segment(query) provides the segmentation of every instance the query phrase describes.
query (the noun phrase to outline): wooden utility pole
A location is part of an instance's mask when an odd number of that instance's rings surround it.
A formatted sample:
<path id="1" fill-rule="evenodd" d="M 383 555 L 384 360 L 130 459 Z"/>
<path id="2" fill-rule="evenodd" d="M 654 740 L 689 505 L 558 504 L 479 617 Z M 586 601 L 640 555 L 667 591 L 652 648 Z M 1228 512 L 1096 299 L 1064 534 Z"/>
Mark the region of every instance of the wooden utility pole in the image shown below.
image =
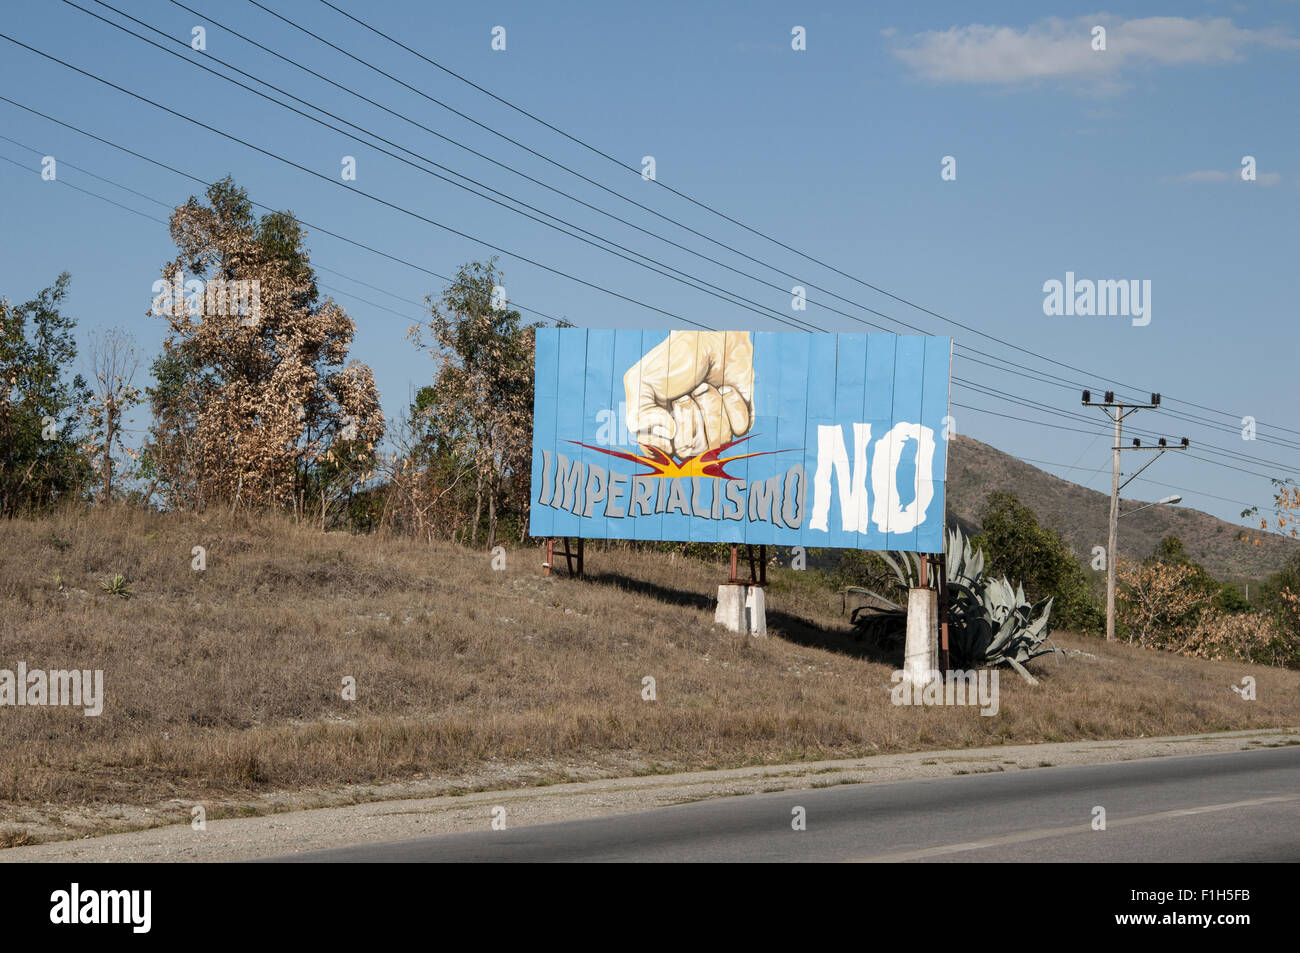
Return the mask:
<path id="1" fill-rule="evenodd" d="M 1160 405 L 1160 393 L 1151 393 L 1151 402 L 1146 404 L 1130 404 L 1116 402 L 1114 392 L 1106 391 L 1104 402 L 1092 402 L 1090 390 L 1083 390 L 1083 406 L 1100 407 L 1113 422 L 1112 481 L 1109 516 L 1108 544 L 1106 550 L 1107 583 L 1106 606 L 1106 639 L 1113 640 L 1115 636 L 1115 602 L 1117 578 L 1117 527 L 1121 489 L 1168 449 L 1188 449 L 1189 442 L 1186 437 L 1182 438 L 1180 447 L 1169 447 L 1165 439 L 1160 437 L 1157 445 L 1144 447 L 1136 437 L 1130 447 L 1122 447 L 1122 420 L 1139 409 L 1157 409 Z M 1123 450 L 1148 450 L 1159 451 L 1156 456 L 1121 484 L 1121 455 Z"/>

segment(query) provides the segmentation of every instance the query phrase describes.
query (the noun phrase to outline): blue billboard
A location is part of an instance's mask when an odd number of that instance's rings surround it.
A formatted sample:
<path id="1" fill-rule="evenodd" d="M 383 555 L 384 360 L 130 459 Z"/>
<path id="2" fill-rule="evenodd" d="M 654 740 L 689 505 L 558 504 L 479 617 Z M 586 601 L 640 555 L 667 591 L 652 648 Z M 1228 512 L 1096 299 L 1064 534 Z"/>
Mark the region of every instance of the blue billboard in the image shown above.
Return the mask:
<path id="1" fill-rule="evenodd" d="M 939 553 L 943 545 L 951 339 L 882 334 L 817 334 L 729 331 L 599 330 L 572 328 L 537 328 L 529 533 L 538 536 L 746 543 Z"/>

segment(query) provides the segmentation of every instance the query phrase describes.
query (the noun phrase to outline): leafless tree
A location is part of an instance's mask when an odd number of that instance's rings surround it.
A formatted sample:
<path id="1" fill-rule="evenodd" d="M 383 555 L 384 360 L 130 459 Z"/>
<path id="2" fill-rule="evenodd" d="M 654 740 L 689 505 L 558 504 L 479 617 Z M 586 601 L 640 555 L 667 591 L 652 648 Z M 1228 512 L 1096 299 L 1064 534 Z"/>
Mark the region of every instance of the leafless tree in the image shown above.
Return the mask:
<path id="1" fill-rule="evenodd" d="M 90 428 L 90 445 L 87 449 L 102 475 L 101 502 L 112 500 L 115 448 L 132 457 L 136 454 L 124 445 L 122 424 L 124 415 L 141 400 L 141 393 L 133 384 L 140 364 L 132 337 L 121 328 L 97 329 L 91 333 L 90 359 L 93 391 L 87 411 Z"/>

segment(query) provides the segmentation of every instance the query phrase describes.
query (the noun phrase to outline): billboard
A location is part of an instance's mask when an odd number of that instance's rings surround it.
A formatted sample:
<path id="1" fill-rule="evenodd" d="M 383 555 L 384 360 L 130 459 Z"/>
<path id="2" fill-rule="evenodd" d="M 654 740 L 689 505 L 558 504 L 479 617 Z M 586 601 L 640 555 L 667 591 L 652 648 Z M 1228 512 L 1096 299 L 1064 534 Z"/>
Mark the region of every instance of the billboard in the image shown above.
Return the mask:
<path id="1" fill-rule="evenodd" d="M 748 543 L 942 553 L 951 339 L 882 334 L 814 334 L 734 331 L 601 330 L 573 328 L 537 328 L 530 531 L 535 536 Z"/>

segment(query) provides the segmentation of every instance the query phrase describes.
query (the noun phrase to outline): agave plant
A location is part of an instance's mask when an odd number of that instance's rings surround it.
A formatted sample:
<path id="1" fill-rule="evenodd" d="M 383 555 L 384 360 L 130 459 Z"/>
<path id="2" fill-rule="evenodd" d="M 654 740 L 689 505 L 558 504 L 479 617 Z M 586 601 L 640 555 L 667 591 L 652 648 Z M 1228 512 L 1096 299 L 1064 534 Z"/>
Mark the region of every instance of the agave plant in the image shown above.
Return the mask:
<path id="1" fill-rule="evenodd" d="M 128 587 L 128 580 L 121 574 L 117 574 L 110 579 L 100 583 L 100 588 L 108 594 L 127 599 L 131 598 L 131 593 Z"/>
<path id="2" fill-rule="evenodd" d="M 984 554 L 957 528 L 947 533 L 947 593 L 949 624 L 949 648 L 957 665 L 970 668 L 1008 664 L 1030 683 L 1037 683 L 1024 664 L 1033 658 L 1058 651 L 1054 646 L 1044 647 L 1050 633 L 1051 597 L 1035 605 L 1027 600 L 1021 585 L 1012 586 L 1006 578 L 986 578 L 984 574 Z M 846 591 L 869 595 L 887 605 L 882 609 L 855 609 L 851 619 L 860 632 L 882 641 L 896 641 L 905 635 L 907 609 L 872 591 L 855 586 Z M 881 553 L 903 587 L 914 588 L 920 576 L 920 557 L 915 553 Z"/>

